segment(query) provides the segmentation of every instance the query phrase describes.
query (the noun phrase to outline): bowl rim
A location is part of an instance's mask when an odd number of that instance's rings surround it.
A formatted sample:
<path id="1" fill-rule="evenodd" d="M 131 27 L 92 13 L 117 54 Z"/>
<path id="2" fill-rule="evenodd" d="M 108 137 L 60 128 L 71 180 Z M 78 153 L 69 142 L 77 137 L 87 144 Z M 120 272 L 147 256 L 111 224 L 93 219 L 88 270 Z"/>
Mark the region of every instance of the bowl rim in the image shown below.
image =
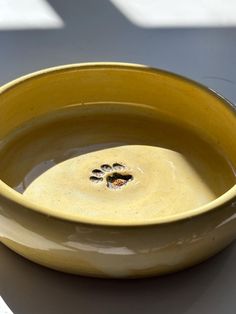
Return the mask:
<path id="1" fill-rule="evenodd" d="M 179 222 L 202 215 L 222 207 L 227 204 L 235 204 L 236 196 L 236 184 L 222 195 L 210 202 L 204 205 L 188 211 L 160 218 L 152 219 L 144 219 L 140 222 L 124 221 L 115 221 L 103 219 L 90 218 L 71 215 L 70 213 L 58 211 L 54 209 L 38 205 L 27 199 L 21 194 L 16 191 L 1 180 L 0 181 L 0 195 L 7 200 L 17 204 L 19 206 L 35 212 L 61 220 L 76 223 L 112 227 L 132 227 L 147 226 L 160 225 Z M 51 67 L 36 71 L 26 75 L 24 75 L 9 82 L 0 87 L 0 95 L 6 92 L 27 80 L 31 80 L 38 77 L 62 71 L 76 69 L 83 69 L 112 68 L 142 71 L 145 72 L 168 76 L 183 81 L 188 84 L 192 85 L 214 97 L 224 105 L 228 110 L 232 111 L 236 119 L 236 107 L 227 99 L 212 89 L 187 77 L 165 70 L 135 63 L 113 62 L 87 62 L 85 63 L 76 63 Z"/>

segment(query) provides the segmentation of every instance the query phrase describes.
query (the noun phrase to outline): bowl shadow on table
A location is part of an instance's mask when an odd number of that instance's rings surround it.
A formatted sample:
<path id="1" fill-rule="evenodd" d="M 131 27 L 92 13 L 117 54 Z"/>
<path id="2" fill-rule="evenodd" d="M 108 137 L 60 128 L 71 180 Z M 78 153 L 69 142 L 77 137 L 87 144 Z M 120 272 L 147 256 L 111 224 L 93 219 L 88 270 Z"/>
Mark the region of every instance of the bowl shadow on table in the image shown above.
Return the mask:
<path id="1" fill-rule="evenodd" d="M 33 313 L 38 314 L 54 314 L 75 313 L 77 310 L 85 313 L 120 313 L 130 313 L 131 310 L 137 314 L 147 312 L 150 314 L 155 313 L 160 313 L 177 314 L 188 313 L 189 309 L 203 298 L 206 293 L 215 285 L 215 281 L 232 267 L 228 261 L 233 253 L 233 246 L 231 246 L 216 256 L 201 264 L 186 270 L 174 274 L 158 277 L 143 279 L 122 280 L 89 278 L 57 272 L 32 263 L 12 252 L 1 244 L 0 249 L 1 262 L 0 265 L 0 294 L 14 313 L 21 314 Z M 232 273 L 231 281 L 234 281 Z"/>

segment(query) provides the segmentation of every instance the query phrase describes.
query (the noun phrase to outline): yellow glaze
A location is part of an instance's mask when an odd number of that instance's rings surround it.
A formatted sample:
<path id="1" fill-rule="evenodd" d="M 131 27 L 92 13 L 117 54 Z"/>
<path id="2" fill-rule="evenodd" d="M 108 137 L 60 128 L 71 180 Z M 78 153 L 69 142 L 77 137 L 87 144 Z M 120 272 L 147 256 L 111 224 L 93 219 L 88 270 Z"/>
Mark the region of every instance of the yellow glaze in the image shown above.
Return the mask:
<path id="1" fill-rule="evenodd" d="M 236 133 L 236 117 L 235 108 L 219 95 L 196 83 L 171 73 L 137 65 L 114 63 L 90 63 L 64 66 L 40 71 L 16 80 L 0 88 L 0 216 L 0 239 L 8 247 L 31 260 L 54 269 L 72 273 L 102 277 L 139 277 L 163 274 L 179 270 L 204 260 L 229 244 L 236 236 L 236 187 L 235 183 L 236 153 L 235 137 Z M 118 181 L 114 180 L 114 173 L 122 174 Z M 94 177 L 93 169 L 101 171 Z"/>
<path id="2" fill-rule="evenodd" d="M 202 165 L 202 177 L 182 154 L 164 148 L 141 145 L 126 145 L 96 151 L 81 155 L 67 160 L 58 164 L 42 174 L 29 185 L 24 194 L 31 200 L 47 208 L 56 208 L 61 212 L 69 212 L 76 217 L 95 219 L 98 223 L 104 220 L 120 223 L 126 221 L 130 223 L 141 223 L 145 221 L 156 220 L 179 213 L 192 210 L 215 199 L 215 194 L 221 195 L 226 187 L 231 187 L 235 180 L 227 168 L 224 175 L 223 168 L 227 166 L 221 160 L 217 162 L 215 155 L 211 156 L 214 161 Z M 127 182 L 125 186 L 111 188 L 105 179 L 115 172 L 122 175 L 131 174 L 134 178 Z M 108 168 L 108 171 L 98 172 L 101 176 L 92 176 L 93 181 L 89 180 L 91 169 L 104 164 L 113 165 L 114 160 L 120 161 L 121 169 L 116 170 Z M 212 177 L 212 182 L 204 181 L 206 172 L 211 179 Z M 218 171 L 218 166 L 222 166 L 221 177 Z"/>

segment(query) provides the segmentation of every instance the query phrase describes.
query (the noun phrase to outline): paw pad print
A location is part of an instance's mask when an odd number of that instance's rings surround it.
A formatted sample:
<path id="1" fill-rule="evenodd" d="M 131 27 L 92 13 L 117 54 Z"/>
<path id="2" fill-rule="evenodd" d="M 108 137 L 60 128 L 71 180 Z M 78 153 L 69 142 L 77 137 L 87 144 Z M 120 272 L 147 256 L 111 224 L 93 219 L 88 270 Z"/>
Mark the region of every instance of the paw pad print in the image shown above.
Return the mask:
<path id="1" fill-rule="evenodd" d="M 133 180 L 133 176 L 131 175 L 126 172 L 126 166 L 123 165 L 119 163 L 113 163 L 113 165 L 105 164 L 101 165 L 99 169 L 96 169 L 92 170 L 92 175 L 89 179 L 94 183 L 99 183 L 106 182 L 106 186 L 109 188 L 114 189 L 118 189 L 122 187 L 128 183 L 129 182 Z"/>

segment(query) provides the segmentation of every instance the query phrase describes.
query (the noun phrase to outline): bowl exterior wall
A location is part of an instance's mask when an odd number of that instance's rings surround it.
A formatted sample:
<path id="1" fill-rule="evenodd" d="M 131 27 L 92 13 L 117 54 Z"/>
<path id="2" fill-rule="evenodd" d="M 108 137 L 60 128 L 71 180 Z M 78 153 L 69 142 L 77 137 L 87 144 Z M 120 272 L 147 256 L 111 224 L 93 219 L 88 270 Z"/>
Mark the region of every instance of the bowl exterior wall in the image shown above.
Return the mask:
<path id="1" fill-rule="evenodd" d="M 1 196 L 0 201 L 0 240 L 7 246 L 16 252 L 32 261 L 51 268 L 65 272 L 98 277 L 132 278 L 159 275 L 180 270 L 200 262 L 213 255 L 229 244 L 236 237 L 236 201 L 196 217 L 190 218 L 182 221 L 158 225 L 138 227 L 112 227 L 81 224 L 65 221 L 41 214 L 15 204 Z"/>

